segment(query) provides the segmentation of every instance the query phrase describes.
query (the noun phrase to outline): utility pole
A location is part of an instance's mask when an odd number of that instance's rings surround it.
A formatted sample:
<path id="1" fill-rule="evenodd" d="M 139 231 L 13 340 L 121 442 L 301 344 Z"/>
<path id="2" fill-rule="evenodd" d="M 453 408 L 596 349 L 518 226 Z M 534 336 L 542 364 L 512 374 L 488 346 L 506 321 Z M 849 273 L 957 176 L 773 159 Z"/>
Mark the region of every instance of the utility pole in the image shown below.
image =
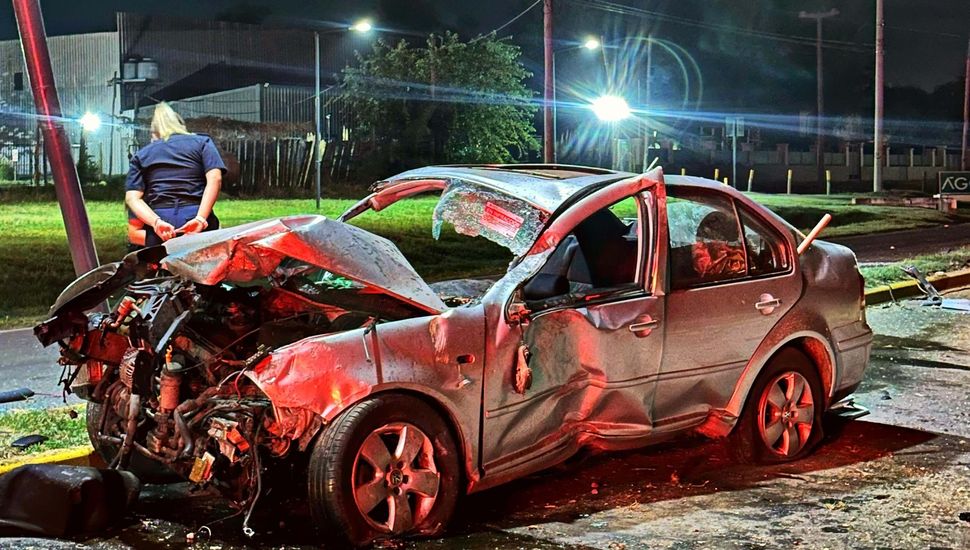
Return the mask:
<path id="1" fill-rule="evenodd" d="M 822 50 L 823 20 L 839 15 L 839 10 L 833 9 L 826 12 L 800 12 L 799 19 L 815 19 L 817 28 L 817 42 L 816 46 L 817 66 L 817 119 L 816 124 L 817 132 L 816 136 L 817 180 L 820 185 L 824 185 L 825 179 L 824 154 L 824 138 L 823 127 L 824 105 L 823 68 L 823 54 Z"/>
<path id="2" fill-rule="evenodd" d="M 99 265 L 75 163 L 72 157 L 70 143 L 62 123 L 63 117 L 56 88 L 39 0 L 12 0 L 36 111 L 44 138 L 44 144 L 53 173 L 55 190 L 63 218 L 68 243 L 75 272 L 79 276 L 95 268 Z"/>
<path id="3" fill-rule="evenodd" d="M 322 167 L 321 142 L 322 138 L 321 133 L 321 77 L 320 54 L 320 33 L 315 30 L 314 35 L 315 69 L 314 115 L 315 132 L 314 149 L 314 156 L 315 170 L 314 177 L 315 199 L 316 210 L 319 210 L 321 201 L 321 171 Z"/>
<path id="4" fill-rule="evenodd" d="M 962 165 L 961 169 L 964 171 L 970 170 L 970 158 L 968 158 L 968 130 L 970 130 L 970 40 L 968 40 L 968 50 L 965 65 L 965 74 L 964 116 L 964 120 L 962 136 Z"/>
<path id="5" fill-rule="evenodd" d="M 550 164 L 554 162 L 555 154 L 555 138 L 553 128 L 553 114 L 552 110 L 554 81 L 553 80 L 553 0 L 543 0 L 544 59 L 544 91 L 543 114 L 543 159 L 545 163 Z"/>
<path id="6" fill-rule="evenodd" d="M 883 156 L 883 129 L 884 107 L 884 56 L 885 52 L 884 35 L 884 0 L 876 0 L 876 18 L 875 27 L 876 31 L 875 44 L 875 92 L 873 178 L 873 192 L 883 192 L 882 172 Z"/>

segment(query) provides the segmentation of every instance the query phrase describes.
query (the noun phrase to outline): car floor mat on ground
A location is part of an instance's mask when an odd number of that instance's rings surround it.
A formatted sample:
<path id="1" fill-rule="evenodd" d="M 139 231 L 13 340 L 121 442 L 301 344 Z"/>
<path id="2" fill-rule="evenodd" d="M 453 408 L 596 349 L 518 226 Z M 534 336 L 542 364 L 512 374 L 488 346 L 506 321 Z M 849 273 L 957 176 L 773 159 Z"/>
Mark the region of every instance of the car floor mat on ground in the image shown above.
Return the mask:
<path id="1" fill-rule="evenodd" d="M 60 537 L 98 533 L 123 518 L 137 499 L 140 489 L 140 481 L 130 472 L 87 467 L 39 464 L 21 466 L 0 477 L 0 536 L 33 536 Z"/>

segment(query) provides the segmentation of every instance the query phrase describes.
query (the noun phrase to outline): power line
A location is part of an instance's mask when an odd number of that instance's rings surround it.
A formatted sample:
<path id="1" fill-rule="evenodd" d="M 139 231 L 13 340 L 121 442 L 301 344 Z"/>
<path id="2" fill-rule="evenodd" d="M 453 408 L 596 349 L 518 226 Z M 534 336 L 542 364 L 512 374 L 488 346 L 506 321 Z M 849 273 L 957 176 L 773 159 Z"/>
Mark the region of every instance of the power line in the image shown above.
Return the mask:
<path id="1" fill-rule="evenodd" d="M 645 9 L 618 4 L 607 0 L 565 0 L 572 3 L 623 15 L 631 15 L 695 27 L 715 31 L 720 31 L 798 45 L 815 46 L 817 41 L 809 37 L 793 36 L 767 31 L 751 29 L 744 29 L 729 25 L 712 23 L 662 13 Z M 828 39 L 823 41 L 823 47 L 854 52 L 871 52 L 874 44 L 868 44 Z"/>
<path id="2" fill-rule="evenodd" d="M 486 36 L 496 33 L 507 27 L 523 16 L 537 6 L 543 1 L 541 0 L 536 0 L 536 1 L 505 23 L 496 28 L 491 31 L 480 36 L 472 40 L 472 42 L 475 42 Z"/>

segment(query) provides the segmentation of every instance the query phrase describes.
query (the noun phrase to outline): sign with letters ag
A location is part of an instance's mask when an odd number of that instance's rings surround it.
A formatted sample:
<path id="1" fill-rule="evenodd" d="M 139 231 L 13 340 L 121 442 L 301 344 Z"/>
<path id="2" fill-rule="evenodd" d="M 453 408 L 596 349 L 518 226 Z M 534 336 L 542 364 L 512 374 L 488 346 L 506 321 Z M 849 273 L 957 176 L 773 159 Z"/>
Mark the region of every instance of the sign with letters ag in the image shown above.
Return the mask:
<path id="1" fill-rule="evenodd" d="M 970 172 L 947 172 L 941 171 L 939 174 L 939 183 L 940 195 L 970 195 Z"/>

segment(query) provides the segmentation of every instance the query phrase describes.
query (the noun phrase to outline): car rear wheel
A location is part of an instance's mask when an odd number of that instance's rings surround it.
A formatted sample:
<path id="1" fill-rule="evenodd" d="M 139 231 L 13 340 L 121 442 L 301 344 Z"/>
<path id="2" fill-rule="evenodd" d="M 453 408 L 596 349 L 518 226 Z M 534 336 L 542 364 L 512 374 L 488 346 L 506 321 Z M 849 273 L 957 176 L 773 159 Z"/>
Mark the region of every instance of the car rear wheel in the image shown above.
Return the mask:
<path id="1" fill-rule="evenodd" d="M 375 397 L 354 405 L 329 424 L 317 440 L 311 453 L 308 475 L 308 494 L 311 511 L 322 533 L 327 536 L 342 535 L 347 543 L 358 547 L 379 539 L 419 535 L 434 535 L 441 532 L 452 514 L 460 489 L 460 469 L 456 445 L 447 425 L 435 411 L 421 400 L 408 396 L 390 394 Z"/>
<path id="2" fill-rule="evenodd" d="M 736 456 L 742 461 L 752 463 L 781 463 L 799 459 L 809 454 L 822 438 L 822 415 L 824 411 L 824 395 L 820 378 L 810 359 L 798 350 L 787 348 L 777 354 L 759 376 L 750 392 L 744 409 L 732 436 L 732 446 Z"/>

